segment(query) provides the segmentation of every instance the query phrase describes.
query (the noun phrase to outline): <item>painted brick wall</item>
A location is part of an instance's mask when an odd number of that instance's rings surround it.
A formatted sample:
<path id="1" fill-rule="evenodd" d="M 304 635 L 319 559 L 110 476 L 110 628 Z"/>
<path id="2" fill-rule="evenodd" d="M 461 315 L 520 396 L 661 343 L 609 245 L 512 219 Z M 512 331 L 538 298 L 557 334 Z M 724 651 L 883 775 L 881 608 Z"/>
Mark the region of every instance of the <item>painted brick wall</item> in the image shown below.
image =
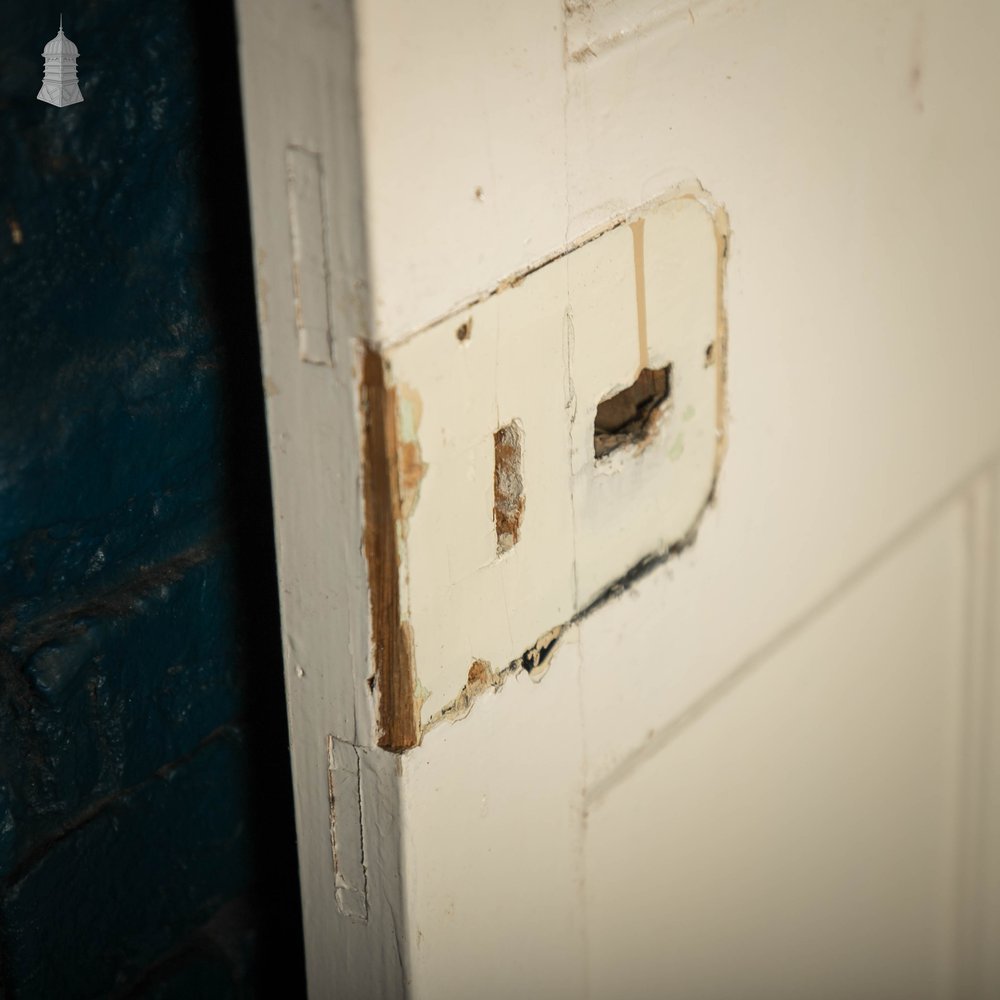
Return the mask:
<path id="1" fill-rule="evenodd" d="M 209 997 L 273 995 L 267 984 L 280 975 L 282 997 L 301 992 L 301 948 L 266 463 L 232 11 L 228 2 L 95 0 L 65 11 L 65 32 L 79 47 L 83 104 L 59 110 L 38 101 L 44 43 L 56 33 L 60 7 L 50 2 L 9 4 L 0 41 L 0 863 L 0 995 L 11 998 L 124 996 Z"/>

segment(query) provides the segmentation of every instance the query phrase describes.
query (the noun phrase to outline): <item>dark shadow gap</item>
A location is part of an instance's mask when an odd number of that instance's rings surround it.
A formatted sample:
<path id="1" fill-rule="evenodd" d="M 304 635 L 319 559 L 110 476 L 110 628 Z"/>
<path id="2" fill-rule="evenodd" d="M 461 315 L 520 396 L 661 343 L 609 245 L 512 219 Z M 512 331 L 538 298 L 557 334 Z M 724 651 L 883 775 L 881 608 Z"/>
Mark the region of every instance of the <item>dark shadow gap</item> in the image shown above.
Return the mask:
<path id="1" fill-rule="evenodd" d="M 206 311 L 219 337 L 226 428 L 226 512 L 233 535 L 244 689 L 245 722 L 250 768 L 250 832 L 254 852 L 256 885 L 251 899 L 259 932 L 253 973 L 255 995 L 305 996 L 303 942 L 284 682 L 266 428 L 255 298 L 252 244 L 238 64 L 236 18 L 231 0 L 210 4 L 188 0 L 199 88 L 202 210 L 207 235 L 203 279 Z"/>

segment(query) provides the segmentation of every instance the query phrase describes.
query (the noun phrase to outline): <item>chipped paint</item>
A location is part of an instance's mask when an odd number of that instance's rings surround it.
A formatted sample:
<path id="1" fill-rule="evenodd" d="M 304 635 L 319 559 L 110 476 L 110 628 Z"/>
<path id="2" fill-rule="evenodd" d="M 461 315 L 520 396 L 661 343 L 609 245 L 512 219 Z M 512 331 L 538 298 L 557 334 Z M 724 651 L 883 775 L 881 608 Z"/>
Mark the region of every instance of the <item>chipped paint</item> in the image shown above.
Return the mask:
<path id="1" fill-rule="evenodd" d="M 443 722 L 456 722 L 468 717 L 476 700 L 487 691 L 499 691 L 512 676 L 524 671 L 536 684 L 545 678 L 553 654 L 571 629 L 583 622 L 611 601 L 619 599 L 651 573 L 689 549 L 695 544 L 704 516 L 716 501 L 714 482 L 713 489 L 701 507 L 694 522 L 684 536 L 664 551 L 651 554 L 637 563 L 628 572 L 613 582 L 584 608 L 567 621 L 546 631 L 533 644 L 501 670 L 482 675 L 476 665 L 483 664 L 489 668 L 485 661 L 475 660 L 468 680 L 456 698 L 429 719 L 422 728 L 421 737 Z"/>
<path id="2" fill-rule="evenodd" d="M 425 732 L 433 726 L 442 721 L 455 721 L 467 717 L 475 701 L 488 690 L 498 690 L 512 672 L 508 669 L 495 674 L 487 660 L 475 659 L 470 667 L 467 681 L 455 699 L 432 717 L 424 728 Z"/>
<path id="3" fill-rule="evenodd" d="M 389 463 L 382 482 L 374 471 L 366 474 L 366 552 L 372 584 L 373 691 L 377 697 L 379 746 L 400 751 L 413 747 L 432 726 L 466 717 L 476 699 L 522 670 L 537 680 L 545 674 L 549 654 L 569 627 L 690 541 L 713 498 L 725 445 L 725 317 L 722 296 L 729 235 L 727 215 L 697 183 L 689 183 L 629 215 L 609 222 L 565 251 L 566 269 L 540 267 L 505 280 L 474 304 L 399 342 L 381 355 L 367 347 L 362 388 L 366 425 L 366 464 Z M 519 392 L 521 361 L 509 370 L 516 381 L 503 382 L 498 365 L 498 332 L 503 326 L 505 351 L 520 350 L 509 337 L 566 299 L 552 344 L 541 328 L 524 343 L 551 368 L 537 369 L 532 393 L 551 396 L 556 405 L 542 417 Z M 460 627 L 482 600 L 491 600 L 504 611 L 491 638 L 487 627 L 471 676 L 466 665 L 458 694 L 446 699 L 453 659 L 478 638 Z M 630 498 L 652 488 L 670 496 L 695 469 L 696 477 L 679 506 L 671 500 L 673 526 L 628 517 Z M 490 460 L 494 552 L 468 558 L 478 545 L 483 464 Z M 550 463 L 558 435 L 534 443 L 543 419 L 552 434 L 566 421 L 572 441 L 565 474 Z M 565 569 L 572 574 L 562 613 L 545 611 L 559 592 L 548 577 Z M 615 442 L 597 449 L 598 409 L 620 396 L 624 401 L 604 419 Z M 506 589 L 528 572 L 537 590 L 528 618 L 523 596 Z M 570 507 L 540 534 L 523 535 L 537 515 L 549 516 L 568 500 Z M 568 548 L 551 548 L 559 522 L 570 527 Z M 527 440 L 544 465 L 534 465 L 519 453 Z M 491 427 L 483 418 L 492 409 L 509 416 Z M 634 338 L 608 369 L 619 338 Z M 627 549 L 609 511 L 631 535 Z M 615 545 L 602 544 L 605 527 L 619 535 Z M 491 383 L 496 402 L 475 391 Z M 420 498 L 433 476 L 426 509 Z M 715 425 L 702 426 L 714 409 Z M 645 531 L 646 549 L 635 547 Z M 689 315 L 697 326 L 684 330 Z M 690 521 L 676 519 L 690 509 Z"/>
<path id="4" fill-rule="evenodd" d="M 522 469 L 523 431 L 518 421 L 514 421 L 498 429 L 494 434 L 494 509 L 493 513 L 497 539 L 497 556 L 502 555 L 511 550 L 520 538 L 521 523 L 525 507 L 525 499 Z"/>
<path id="5" fill-rule="evenodd" d="M 584 63 L 617 49 L 623 44 L 659 31 L 690 32 L 702 20 L 740 13 L 743 4 L 732 0 L 666 0 L 660 3 L 649 3 L 642 0 L 564 0 L 565 41 L 564 48 L 567 65 Z"/>
<path id="6" fill-rule="evenodd" d="M 330 315 L 330 268 L 327 256 L 328 225 L 323 188 L 323 166 L 321 153 L 290 144 L 286 149 L 289 227 L 291 240 L 291 272 L 293 295 L 293 313 L 298 334 L 300 359 L 307 363 L 333 365 Z"/>
<path id="7" fill-rule="evenodd" d="M 652 370 L 643 365 L 634 382 L 625 388 L 606 397 L 598 403 L 594 424 L 594 461 L 600 461 L 622 447 L 629 446 L 634 450 L 642 450 L 659 434 L 659 428 L 671 407 L 671 368 L 669 364 L 661 369 Z M 649 353 L 640 336 L 640 358 Z"/>
<path id="8" fill-rule="evenodd" d="M 712 490 L 714 496 L 716 484 L 728 442 L 727 435 L 726 389 L 728 356 L 728 319 L 725 303 L 725 275 L 730 251 L 731 235 L 728 213 L 722 205 L 715 207 L 713 215 L 719 265 L 717 271 L 716 300 L 716 329 L 714 342 L 706 346 L 706 366 L 714 364 L 717 372 L 716 393 L 716 433 L 717 439 L 715 465 Z"/>
<path id="9" fill-rule="evenodd" d="M 364 853 L 363 820 L 363 806 L 361 792 L 359 748 L 350 743 L 327 736 L 329 824 L 336 901 L 341 914 L 365 923 L 368 918 L 368 884 Z"/>
<path id="10" fill-rule="evenodd" d="M 401 616 L 399 535 L 402 507 L 399 473 L 400 452 L 394 390 L 387 388 L 385 365 L 379 352 L 365 346 L 362 373 L 362 395 L 364 438 L 365 553 L 368 569 L 371 618 L 371 641 L 374 663 L 374 690 L 378 703 L 378 746 L 398 753 L 418 743 L 417 705 L 415 697 L 412 630 Z"/>
<path id="11" fill-rule="evenodd" d="M 408 523 L 419 497 L 420 485 L 428 468 L 422 460 L 419 439 L 419 430 L 422 412 L 421 400 L 416 391 L 404 385 L 396 385 L 389 390 L 390 406 L 395 413 L 397 421 L 399 446 L 398 468 L 400 499 L 400 528 L 405 538 Z"/>

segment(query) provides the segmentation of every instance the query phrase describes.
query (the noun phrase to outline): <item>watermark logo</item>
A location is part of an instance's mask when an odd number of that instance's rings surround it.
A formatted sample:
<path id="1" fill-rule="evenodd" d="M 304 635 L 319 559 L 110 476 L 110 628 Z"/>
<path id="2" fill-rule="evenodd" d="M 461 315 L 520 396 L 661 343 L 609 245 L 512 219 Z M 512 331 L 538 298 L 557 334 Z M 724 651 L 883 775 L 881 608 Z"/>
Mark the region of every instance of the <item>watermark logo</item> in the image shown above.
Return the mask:
<path id="1" fill-rule="evenodd" d="M 84 100 L 77 79 L 77 69 L 76 65 L 79 53 L 76 45 L 64 35 L 61 15 L 58 34 L 46 44 L 43 51 L 44 63 L 44 76 L 42 86 L 37 96 L 38 100 L 60 107 L 79 103 Z"/>

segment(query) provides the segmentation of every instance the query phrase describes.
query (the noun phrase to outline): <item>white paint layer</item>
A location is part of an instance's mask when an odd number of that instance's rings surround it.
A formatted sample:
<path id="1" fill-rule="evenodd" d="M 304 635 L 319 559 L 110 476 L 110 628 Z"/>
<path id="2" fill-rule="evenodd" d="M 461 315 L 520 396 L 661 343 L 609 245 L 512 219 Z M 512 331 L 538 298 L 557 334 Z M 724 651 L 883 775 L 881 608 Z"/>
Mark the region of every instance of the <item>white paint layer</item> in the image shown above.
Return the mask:
<path id="1" fill-rule="evenodd" d="M 289 214 L 292 248 L 293 289 L 300 359 L 315 363 L 332 364 L 330 321 L 328 298 L 328 267 L 326 247 L 326 213 L 323 199 L 321 162 L 318 154 L 296 147 L 289 147 L 286 154 L 289 191 Z"/>
<path id="2" fill-rule="evenodd" d="M 341 913 L 366 921 L 368 912 L 367 885 L 364 856 L 359 750 L 352 744 L 330 737 L 328 742 L 329 780 L 330 832 L 335 882 L 335 896 Z"/>
<path id="3" fill-rule="evenodd" d="M 405 989 L 401 872 L 396 824 L 398 817 L 397 757 L 371 749 L 374 732 L 371 699 L 367 685 L 369 633 L 366 573 L 362 554 L 361 463 L 358 398 L 353 364 L 356 342 L 367 330 L 366 256 L 359 194 L 361 183 L 353 15 L 350 3 L 295 0 L 278 7 L 264 0 L 238 0 L 237 9 L 264 389 L 266 395 L 287 695 L 309 989 L 312 996 L 402 996 Z M 361 831 L 368 900 L 367 922 L 359 919 L 360 901 L 339 886 L 332 856 L 329 741 L 358 747 Z M 295 264 L 289 213 L 288 148 L 314 151 L 315 159 L 295 157 L 305 167 L 301 224 L 311 232 L 298 259 L 311 266 L 306 310 L 307 356 L 323 318 L 318 266 L 322 223 L 312 213 L 320 202 L 327 208 L 332 365 L 303 363 L 293 275 Z M 359 843 L 348 841 L 344 858 L 356 860 Z M 358 888 L 356 864 L 348 883 Z"/>
<path id="4" fill-rule="evenodd" d="M 636 213 L 631 225 L 621 224 L 385 353 L 396 393 L 402 508 L 400 571 L 401 605 L 411 632 L 425 726 L 461 693 L 473 662 L 481 659 L 500 672 L 553 629 L 560 627 L 644 559 L 660 555 L 691 532 L 709 499 L 721 454 L 724 332 L 720 295 L 726 220 L 695 184 Z M 595 456 L 595 421 L 599 402 L 635 383 L 642 370 L 670 365 L 670 395 L 640 444 L 622 446 L 600 459 Z M 495 432 L 515 420 L 521 437 L 523 510 L 518 541 L 499 555 L 495 531 Z"/>
<path id="5" fill-rule="evenodd" d="M 239 0 L 244 90 L 310 983 L 313 996 L 623 995 L 996 997 L 1000 885 L 997 788 L 996 483 L 1000 442 L 995 234 L 1000 230 L 997 4 L 720 0 L 684 5 L 633 0 L 375 0 L 371 3 Z M 695 358 L 710 324 L 700 216 L 686 203 L 662 233 L 647 213 L 640 272 L 630 220 L 694 177 L 724 206 L 733 225 L 726 266 L 726 456 L 695 544 L 576 621 L 538 684 L 516 673 L 496 692 L 496 672 L 548 628 L 573 616 L 654 537 L 666 544 L 709 488 L 719 443 L 685 428 L 686 397 L 700 421 L 716 368 L 672 370 L 673 404 L 660 427 L 671 447 L 594 464 L 586 450 L 597 405 L 648 364 Z M 465 719 L 440 721 L 402 758 L 374 750 L 356 374 L 351 370 L 360 340 L 378 349 L 398 390 L 403 608 L 413 631 L 425 726 L 472 678 L 478 699 Z M 284 151 L 291 145 L 318 153 L 327 215 L 333 366 L 300 361 Z M 370 907 L 367 924 L 339 911 L 331 856 L 327 747 L 328 735 L 358 748 L 362 838 Z M 525 503 L 519 540 L 497 558 L 493 433 L 520 420 Z"/>
<path id="6" fill-rule="evenodd" d="M 519 995 L 534 997 L 579 997 L 585 995 L 585 912 L 581 874 L 583 842 L 582 760 L 583 738 L 577 706 L 578 648 L 571 634 L 554 654 L 552 666 L 544 681 L 536 684 L 523 673 L 511 679 L 499 694 L 484 694 L 466 722 L 442 726 L 427 734 L 422 745 L 405 756 L 403 831 L 407 873 L 407 915 L 414 1000 L 448 1000 L 471 996 L 499 1000 Z M 489 743 L 503 750 L 497 756 L 482 751 Z"/>
<path id="7" fill-rule="evenodd" d="M 821 996 L 933 998 L 951 996 L 950 935 L 959 813 L 957 797 L 962 689 L 962 504 L 957 501 L 795 634 L 754 662 L 694 721 L 662 731 L 645 754 L 610 787 L 593 787 L 588 800 L 586 867 L 589 983 L 593 996 L 659 996 L 692 1000 L 738 995 L 756 1000 Z"/>

